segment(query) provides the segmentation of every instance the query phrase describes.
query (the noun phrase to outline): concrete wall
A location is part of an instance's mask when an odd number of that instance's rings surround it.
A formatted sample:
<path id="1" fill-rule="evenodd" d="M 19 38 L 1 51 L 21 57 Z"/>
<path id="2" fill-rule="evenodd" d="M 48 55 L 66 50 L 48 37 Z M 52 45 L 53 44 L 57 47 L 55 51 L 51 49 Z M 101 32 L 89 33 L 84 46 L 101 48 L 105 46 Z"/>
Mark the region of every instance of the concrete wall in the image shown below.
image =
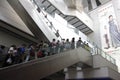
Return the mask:
<path id="1" fill-rule="evenodd" d="M 7 1 L 8 0 L 0 0 L 0 20 L 4 21 L 8 23 L 21 30 L 31 35 L 33 35 L 29 29 L 27 27 L 16 13 L 12 8 Z"/>
<path id="2" fill-rule="evenodd" d="M 5 45 L 6 47 L 10 47 L 10 45 L 14 44 L 18 46 L 22 44 L 28 44 L 28 43 L 20 39 L 13 36 L 8 33 L 1 31 L 0 32 L 0 45 Z"/>
<path id="3" fill-rule="evenodd" d="M 109 68 L 108 67 L 109 73 L 108 71 L 109 75 L 110 76 L 115 80 L 120 80 L 120 73 L 117 72 Z"/>
<path id="4" fill-rule="evenodd" d="M 94 69 L 88 68 L 90 69 L 85 69 L 81 71 L 76 71 L 76 69 L 69 69 L 67 73 L 66 74 L 65 79 L 80 79 L 89 78 L 87 79 L 91 78 L 95 78 L 108 77 L 108 69 L 106 68 L 102 68 Z"/>
<path id="5" fill-rule="evenodd" d="M 93 67 L 95 68 L 104 67 L 108 67 L 116 71 L 118 71 L 118 70 L 117 66 L 106 59 L 104 58 L 100 55 L 94 55 L 93 58 Z"/>
<path id="6" fill-rule="evenodd" d="M 107 67 L 102 67 L 100 68 L 93 68 L 95 69 L 91 68 L 90 68 L 78 71 L 74 68 L 75 69 L 71 68 L 73 69 L 68 69 L 68 72 L 64 73 L 67 75 L 65 75 L 65 79 L 67 80 L 71 79 L 69 80 L 84 80 L 82 79 L 88 80 L 86 79 L 90 80 L 94 79 L 92 80 L 112 80 L 110 79 L 116 80 L 120 80 L 120 75 L 119 77 L 120 74 L 117 72 Z M 105 78 L 107 79 L 104 79 Z"/>
<path id="7" fill-rule="evenodd" d="M 93 30 L 94 32 L 88 35 L 88 36 L 92 42 L 96 43 L 99 47 L 101 47 L 101 43 L 100 39 L 101 41 L 100 32 L 100 25 L 97 13 L 97 10 L 94 10 L 88 13 L 92 19 L 94 23 L 93 26 Z"/>

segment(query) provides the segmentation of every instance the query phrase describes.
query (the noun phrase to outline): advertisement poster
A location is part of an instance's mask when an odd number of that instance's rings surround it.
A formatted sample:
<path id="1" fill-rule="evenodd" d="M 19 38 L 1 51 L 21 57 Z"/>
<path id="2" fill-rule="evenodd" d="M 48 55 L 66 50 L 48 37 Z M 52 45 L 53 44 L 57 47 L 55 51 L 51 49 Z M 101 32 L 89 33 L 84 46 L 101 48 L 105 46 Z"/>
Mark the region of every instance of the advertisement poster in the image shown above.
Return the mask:
<path id="1" fill-rule="evenodd" d="M 108 54 L 112 56 L 112 57 L 116 59 L 116 64 L 119 65 L 120 65 L 120 28 L 117 23 L 115 14 L 114 9 L 112 3 L 108 3 L 110 4 L 107 4 L 103 6 L 100 8 L 99 7 L 98 14 L 100 26 L 100 33 L 101 37 L 102 49 L 104 51 Z"/>
<path id="2" fill-rule="evenodd" d="M 113 5 L 117 19 L 116 19 L 118 23 L 119 27 L 120 25 L 120 0 L 112 0 Z"/>

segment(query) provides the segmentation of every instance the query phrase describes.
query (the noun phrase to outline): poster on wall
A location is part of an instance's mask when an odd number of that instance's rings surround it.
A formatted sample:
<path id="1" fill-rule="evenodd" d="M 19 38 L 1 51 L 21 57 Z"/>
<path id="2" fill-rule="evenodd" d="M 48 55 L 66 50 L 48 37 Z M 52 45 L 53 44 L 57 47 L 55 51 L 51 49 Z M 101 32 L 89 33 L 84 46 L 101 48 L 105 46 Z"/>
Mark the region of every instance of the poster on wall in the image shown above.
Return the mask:
<path id="1" fill-rule="evenodd" d="M 112 4 L 113 3 L 109 4 L 103 7 L 98 10 L 98 14 L 100 25 L 101 39 L 102 43 L 101 41 L 102 45 L 102 49 L 107 52 L 110 53 L 114 52 L 114 49 L 116 51 L 119 47 L 120 49 L 120 28 L 117 23 L 116 21 L 116 17 L 114 11 L 114 9 Z"/>
<path id="2" fill-rule="evenodd" d="M 117 19 L 116 19 L 118 23 L 119 27 L 120 25 L 120 0 L 112 0 L 113 5 Z"/>
<path id="3" fill-rule="evenodd" d="M 102 50 L 113 57 L 114 58 L 116 59 L 116 64 L 119 65 L 120 65 L 120 28 L 117 23 L 115 14 L 114 9 L 112 3 L 110 3 L 105 5 L 104 5 L 98 9 L 98 15 L 100 26 L 100 31 L 101 35 L 100 33 L 101 36 Z M 120 72 L 120 67 L 119 70 Z"/>

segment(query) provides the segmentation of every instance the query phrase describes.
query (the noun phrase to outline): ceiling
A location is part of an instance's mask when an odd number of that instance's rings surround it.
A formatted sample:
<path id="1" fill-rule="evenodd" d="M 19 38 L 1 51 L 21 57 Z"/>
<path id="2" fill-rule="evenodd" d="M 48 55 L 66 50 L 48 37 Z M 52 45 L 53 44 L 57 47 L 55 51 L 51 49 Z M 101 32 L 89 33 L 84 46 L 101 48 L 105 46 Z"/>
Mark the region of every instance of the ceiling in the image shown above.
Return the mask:
<path id="1" fill-rule="evenodd" d="M 0 11 L 1 9 L 0 15 L 3 17 L 0 17 L 1 20 L 3 20 L 8 23 L 13 25 L 15 27 L 31 35 L 34 35 L 32 33 L 26 26 L 20 18 L 16 13 L 7 2 L 6 0 L 1 0 L 0 3 Z M 57 13 L 58 14 L 66 20 L 72 25 L 78 29 L 82 32 L 86 34 L 88 34 L 92 32 L 92 30 L 84 24 L 81 20 L 74 16 L 66 15 L 64 15 L 60 10 L 59 12 L 59 8 L 58 10 L 54 5 L 51 5 L 53 4 L 48 1 L 50 0 L 37 0 L 40 5 L 40 7 L 44 7 L 47 12 L 51 14 Z M 111 0 L 100 0 L 100 1 L 102 4 L 107 2 Z"/>
<path id="2" fill-rule="evenodd" d="M 89 33 L 93 32 L 90 28 L 83 23 L 80 19 L 75 16 L 65 15 L 58 9 L 50 2 L 48 1 L 50 0 L 37 0 L 37 4 L 39 4 L 39 7 L 43 7 L 45 11 L 47 11 L 50 15 L 51 13 L 51 15 L 56 13 L 66 20 L 72 25 L 76 28 L 78 29 L 85 34 L 91 34 Z"/>
<path id="3" fill-rule="evenodd" d="M 0 3 L 0 11 L 1 9 L 0 15 L 3 17 L 0 17 L 0 19 L 8 23 L 9 24 L 13 25 L 14 27 L 19 29 L 33 36 L 33 34 L 24 23 L 13 9 L 6 0 L 1 0 Z M 92 30 L 88 27 L 79 19 L 75 16 L 65 15 L 60 11 L 59 12 L 59 8 L 58 10 L 54 5 L 51 5 L 53 4 L 48 1 L 50 0 L 37 0 L 40 5 L 40 7 L 44 7 L 46 11 L 50 14 L 58 13 L 56 14 L 58 14 L 66 20 L 72 25 L 78 29 L 85 34 L 88 34 L 92 32 Z"/>

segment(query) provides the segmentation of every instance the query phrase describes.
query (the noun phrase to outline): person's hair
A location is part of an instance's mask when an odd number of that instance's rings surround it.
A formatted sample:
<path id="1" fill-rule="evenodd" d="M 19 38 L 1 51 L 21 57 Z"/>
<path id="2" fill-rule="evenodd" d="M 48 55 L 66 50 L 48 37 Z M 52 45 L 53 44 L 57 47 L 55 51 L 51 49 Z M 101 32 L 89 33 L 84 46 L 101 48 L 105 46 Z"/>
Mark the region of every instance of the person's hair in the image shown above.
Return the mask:
<path id="1" fill-rule="evenodd" d="M 73 42 L 75 42 L 75 38 L 73 36 L 72 41 Z"/>
<path id="2" fill-rule="evenodd" d="M 56 41 L 54 38 L 53 41 Z"/>
<path id="3" fill-rule="evenodd" d="M 0 46 L 2 50 L 3 49 L 6 47 L 3 45 Z"/>
<path id="4" fill-rule="evenodd" d="M 66 39 L 67 43 L 69 40 L 70 39 Z"/>
<path id="5" fill-rule="evenodd" d="M 81 37 L 78 38 L 81 39 Z"/>
<path id="6" fill-rule="evenodd" d="M 113 15 L 109 15 L 109 19 L 111 17 L 113 17 Z"/>

